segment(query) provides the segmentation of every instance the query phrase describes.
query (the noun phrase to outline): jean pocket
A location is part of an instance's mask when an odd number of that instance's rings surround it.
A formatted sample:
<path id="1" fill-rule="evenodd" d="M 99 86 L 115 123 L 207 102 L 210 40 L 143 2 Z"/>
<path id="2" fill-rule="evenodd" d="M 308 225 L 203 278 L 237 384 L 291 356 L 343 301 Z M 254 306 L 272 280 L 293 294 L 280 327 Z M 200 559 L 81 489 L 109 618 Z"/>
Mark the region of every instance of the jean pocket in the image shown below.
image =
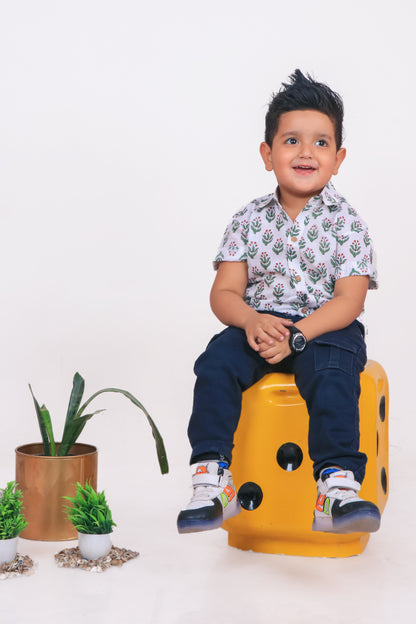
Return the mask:
<path id="1" fill-rule="evenodd" d="M 350 375 L 353 375 L 362 371 L 365 365 L 366 359 L 366 354 L 365 347 L 357 348 L 356 344 L 348 347 L 335 345 L 318 339 L 314 341 L 314 362 L 316 371 L 321 371 L 327 369 L 338 369 Z"/>

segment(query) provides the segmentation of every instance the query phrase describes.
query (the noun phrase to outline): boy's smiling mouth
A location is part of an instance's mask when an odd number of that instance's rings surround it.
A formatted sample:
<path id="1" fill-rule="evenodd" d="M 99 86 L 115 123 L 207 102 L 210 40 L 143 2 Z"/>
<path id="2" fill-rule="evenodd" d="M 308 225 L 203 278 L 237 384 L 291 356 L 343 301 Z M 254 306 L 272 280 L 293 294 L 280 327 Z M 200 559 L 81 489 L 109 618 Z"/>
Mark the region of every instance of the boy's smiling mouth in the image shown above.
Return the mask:
<path id="1" fill-rule="evenodd" d="M 306 174 L 314 172 L 316 169 L 315 167 L 308 165 L 297 165 L 293 166 L 293 168 L 296 172 L 302 174 Z"/>

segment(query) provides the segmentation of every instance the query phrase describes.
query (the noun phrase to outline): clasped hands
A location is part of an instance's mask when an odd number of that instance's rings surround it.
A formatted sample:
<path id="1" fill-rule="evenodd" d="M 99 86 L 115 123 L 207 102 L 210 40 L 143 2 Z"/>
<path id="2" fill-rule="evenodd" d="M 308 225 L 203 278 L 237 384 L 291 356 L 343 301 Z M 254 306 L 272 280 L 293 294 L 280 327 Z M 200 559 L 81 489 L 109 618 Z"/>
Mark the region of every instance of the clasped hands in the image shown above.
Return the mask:
<path id="1" fill-rule="evenodd" d="M 294 325 L 291 320 L 253 311 L 255 313 L 250 315 L 244 327 L 249 345 L 262 357 L 270 364 L 277 364 L 291 354 L 291 350 L 289 344 L 289 335 L 288 326 Z"/>

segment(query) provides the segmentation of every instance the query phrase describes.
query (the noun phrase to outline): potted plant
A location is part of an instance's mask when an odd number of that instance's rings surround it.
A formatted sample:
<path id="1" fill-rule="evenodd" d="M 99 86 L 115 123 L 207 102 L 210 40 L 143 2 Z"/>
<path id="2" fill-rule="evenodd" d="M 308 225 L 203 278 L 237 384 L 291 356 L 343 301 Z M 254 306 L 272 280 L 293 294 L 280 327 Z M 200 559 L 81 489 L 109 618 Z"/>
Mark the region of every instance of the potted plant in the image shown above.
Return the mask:
<path id="1" fill-rule="evenodd" d="M 0 565 L 13 561 L 16 555 L 18 537 L 22 530 L 26 527 L 27 523 L 22 512 L 22 493 L 13 480 L 7 484 L 7 487 L 0 491 Z"/>
<path id="2" fill-rule="evenodd" d="M 88 481 L 83 487 L 78 481 L 76 488 L 76 493 L 75 497 L 65 497 L 72 505 L 66 507 L 67 515 L 69 519 L 78 533 L 78 544 L 81 555 L 84 559 L 95 560 L 101 557 L 105 557 L 110 551 L 112 546 L 111 535 L 114 526 L 116 526 L 112 518 L 111 511 L 106 500 L 104 491 L 97 493 Z"/>
<path id="3" fill-rule="evenodd" d="M 97 450 L 94 446 L 76 442 L 89 419 L 105 410 L 100 409 L 86 413 L 86 409 L 95 398 L 104 393 L 117 393 L 126 397 L 143 412 L 151 428 L 154 439 L 161 473 L 168 473 L 168 464 L 163 440 L 154 422 L 145 408 L 130 392 L 116 388 L 106 388 L 96 392 L 82 404 L 85 384 L 84 380 L 77 372 L 74 378 L 61 441 L 56 443 L 49 411 L 44 404 L 40 405 L 34 395 L 30 386 L 42 439 L 42 443 L 27 444 L 16 448 L 16 480 L 22 492 L 24 512 L 29 526 L 21 533 L 24 538 L 56 541 L 76 538 L 76 531 L 66 515 L 62 503 L 62 497 L 75 495 L 76 482 L 80 482 L 83 486 L 88 480 L 93 488 L 97 488 Z"/>

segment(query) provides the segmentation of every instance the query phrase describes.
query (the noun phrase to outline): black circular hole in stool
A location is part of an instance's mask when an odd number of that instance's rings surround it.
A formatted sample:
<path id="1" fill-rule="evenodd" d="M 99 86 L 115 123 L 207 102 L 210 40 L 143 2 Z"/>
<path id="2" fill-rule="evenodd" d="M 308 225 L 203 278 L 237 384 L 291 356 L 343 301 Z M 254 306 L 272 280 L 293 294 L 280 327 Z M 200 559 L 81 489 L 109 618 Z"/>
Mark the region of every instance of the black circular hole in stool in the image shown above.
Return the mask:
<path id="1" fill-rule="evenodd" d="M 278 449 L 276 457 L 278 463 L 280 467 L 287 471 L 293 471 L 297 469 L 301 464 L 303 460 L 303 453 L 301 449 L 297 444 L 293 443 L 285 443 Z"/>
<path id="2" fill-rule="evenodd" d="M 379 409 L 379 414 L 381 422 L 383 422 L 385 421 L 386 411 L 386 401 L 385 396 L 382 396 L 380 400 Z"/>
<path id="3" fill-rule="evenodd" d="M 387 474 L 385 468 L 383 467 L 381 471 L 381 483 L 384 494 L 387 494 Z"/>
<path id="4" fill-rule="evenodd" d="M 246 482 L 239 488 L 238 495 L 238 499 L 243 509 L 251 511 L 259 507 L 263 499 L 263 494 L 262 490 L 260 486 L 253 482 Z"/>

